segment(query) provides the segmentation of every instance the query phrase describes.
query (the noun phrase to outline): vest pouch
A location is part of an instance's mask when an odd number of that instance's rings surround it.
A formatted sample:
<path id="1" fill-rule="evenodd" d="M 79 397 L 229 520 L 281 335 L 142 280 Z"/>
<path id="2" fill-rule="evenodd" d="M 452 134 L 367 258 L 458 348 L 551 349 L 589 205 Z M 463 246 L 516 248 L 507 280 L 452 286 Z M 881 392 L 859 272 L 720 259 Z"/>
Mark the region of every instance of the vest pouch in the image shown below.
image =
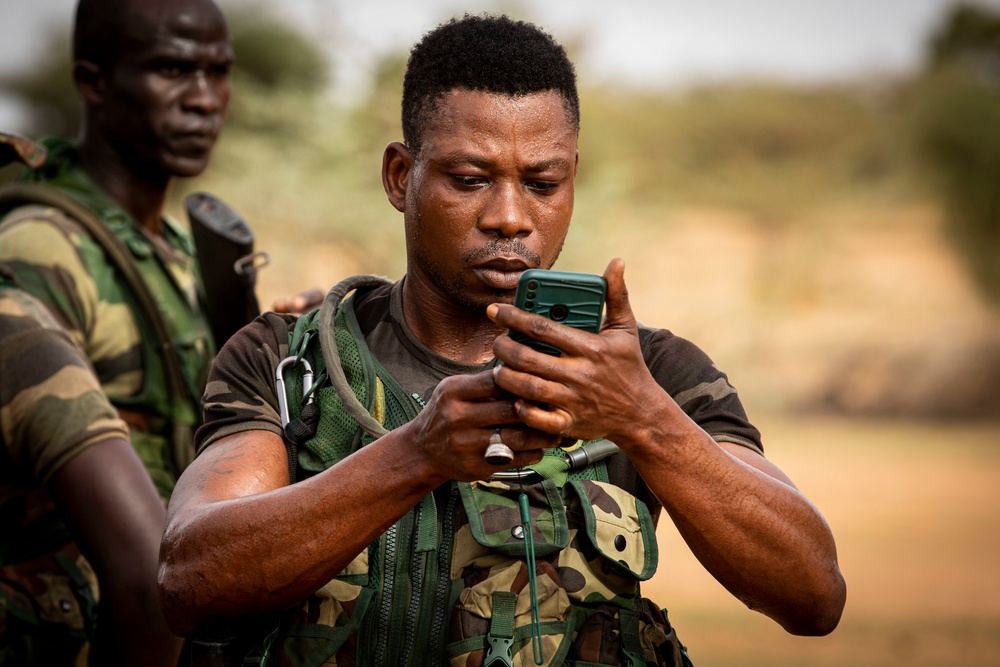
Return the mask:
<path id="1" fill-rule="evenodd" d="M 476 571 L 458 584 L 462 589 L 452 613 L 446 654 L 452 667 L 480 665 L 484 667 L 527 667 L 535 665 L 532 646 L 531 601 L 526 560 L 505 558 L 495 566 Z M 569 601 L 558 574 L 549 560 L 537 560 L 536 565 L 538 612 L 545 665 L 560 665 L 567 653 L 575 625 Z"/>
<path id="2" fill-rule="evenodd" d="M 456 539 L 456 545 L 467 540 L 463 534 L 467 529 L 474 541 L 489 553 L 522 558 L 526 557 L 524 536 L 522 531 L 518 498 L 522 492 L 528 497 L 536 558 L 542 558 L 556 554 L 568 545 L 568 527 L 561 494 L 553 479 L 544 479 L 523 486 L 519 483 L 509 483 L 501 481 L 484 481 L 458 484 L 462 503 L 469 524 L 462 526 Z M 455 560 L 461 560 L 463 555 L 456 553 Z"/>
<path id="3" fill-rule="evenodd" d="M 369 561 L 374 545 L 359 554 L 340 574 L 308 598 L 297 608 L 291 611 L 283 622 L 284 629 L 281 635 L 281 655 L 290 667 L 310 667 L 355 665 L 357 633 L 374 592 L 369 570 Z"/>
<path id="4" fill-rule="evenodd" d="M 638 610 L 625 610 L 613 605 L 600 605 L 590 614 L 578 633 L 569 651 L 565 667 L 694 667 L 667 618 L 666 611 L 658 608 L 648 599 L 639 599 Z"/>
<path id="5" fill-rule="evenodd" d="M 89 648 L 88 638 L 96 622 L 97 599 L 97 579 L 89 564 L 74 545 L 66 545 L 63 549 L 0 568 L 0 665 L 15 667 L 19 665 L 84 664 Z"/>
<path id="6" fill-rule="evenodd" d="M 559 573 L 551 560 L 568 544 L 566 516 L 559 489 L 551 479 L 526 484 L 491 481 L 458 484 L 466 521 L 456 532 L 452 563 L 453 590 L 461 590 L 452 611 L 446 654 L 452 666 L 481 665 L 485 667 L 528 667 L 535 664 L 532 646 L 531 599 L 522 524 L 517 499 L 522 491 L 528 496 L 535 545 L 538 613 L 545 665 L 562 664 L 575 628 L 569 600 Z"/>
<path id="7" fill-rule="evenodd" d="M 619 487 L 603 482 L 583 480 L 568 482 L 564 488 L 568 522 L 571 539 L 570 546 L 558 555 L 557 567 L 568 586 L 568 594 L 572 600 L 590 605 L 610 604 L 625 609 L 633 609 L 639 581 L 648 580 L 655 573 L 658 557 L 655 530 L 650 513 L 643 502 Z"/>

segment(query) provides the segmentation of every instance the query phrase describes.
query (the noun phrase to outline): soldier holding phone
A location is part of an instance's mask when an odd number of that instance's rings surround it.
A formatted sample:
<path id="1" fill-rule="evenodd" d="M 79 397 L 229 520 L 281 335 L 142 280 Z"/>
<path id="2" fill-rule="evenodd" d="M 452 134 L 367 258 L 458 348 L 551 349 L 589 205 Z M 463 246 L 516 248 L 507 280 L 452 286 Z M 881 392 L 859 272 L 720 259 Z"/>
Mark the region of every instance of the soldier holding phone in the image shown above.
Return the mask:
<path id="1" fill-rule="evenodd" d="M 228 624 L 245 654 L 266 646 L 290 660 L 313 646 L 313 656 L 348 664 L 564 664 L 690 664 L 661 607 L 642 597 L 639 586 L 656 568 L 655 527 L 662 506 L 706 567 L 739 598 L 797 634 L 825 634 L 837 625 L 845 598 L 832 535 L 819 512 L 763 454 L 760 439 L 727 379 L 696 346 L 665 331 L 638 326 L 628 303 L 623 261 L 613 260 L 605 271 L 608 310 L 598 333 L 581 331 L 512 305 L 519 279 L 527 270 L 552 268 L 569 229 L 578 163 L 579 106 L 573 68 L 562 47 L 537 27 L 503 17 L 466 16 L 433 29 L 412 50 L 403 85 L 403 142 L 391 142 L 383 154 L 382 178 L 389 201 L 403 216 L 407 253 L 407 275 L 392 285 L 359 277 L 333 288 L 322 309 L 301 318 L 268 314 L 233 338 L 214 366 L 205 397 L 206 424 L 198 433 L 199 456 L 177 483 L 161 553 L 161 590 L 171 627 L 184 634 Z M 488 446 L 499 441 L 511 449 L 511 461 L 498 467 L 485 459 Z M 509 329 L 560 349 L 560 356 L 539 352 L 507 335 Z M 278 406 L 286 399 L 290 405 L 287 425 Z"/>

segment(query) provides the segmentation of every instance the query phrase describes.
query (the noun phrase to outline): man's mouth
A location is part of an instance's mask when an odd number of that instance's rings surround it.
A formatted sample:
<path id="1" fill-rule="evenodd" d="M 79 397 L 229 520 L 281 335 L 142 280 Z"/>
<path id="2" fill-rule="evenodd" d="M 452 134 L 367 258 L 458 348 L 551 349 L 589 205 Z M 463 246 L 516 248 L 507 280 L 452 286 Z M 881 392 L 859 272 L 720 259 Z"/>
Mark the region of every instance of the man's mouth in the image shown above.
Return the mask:
<path id="1" fill-rule="evenodd" d="M 213 147 L 217 136 L 215 132 L 207 131 L 189 131 L 174 133 L 172 138 L 175 146 L 185 152 L 203 152 L 209 150 Z"/>
<path id="2" fill-rule="evenodd" d="M 477 263 L 473 268 L 478 277 L 491 288 L 499 290 L 512 290 L 516 289 L 518 279 L 523 271 L 531 267 L 522 259 L 518 257 L 497 257 L 484 262 Z"/>

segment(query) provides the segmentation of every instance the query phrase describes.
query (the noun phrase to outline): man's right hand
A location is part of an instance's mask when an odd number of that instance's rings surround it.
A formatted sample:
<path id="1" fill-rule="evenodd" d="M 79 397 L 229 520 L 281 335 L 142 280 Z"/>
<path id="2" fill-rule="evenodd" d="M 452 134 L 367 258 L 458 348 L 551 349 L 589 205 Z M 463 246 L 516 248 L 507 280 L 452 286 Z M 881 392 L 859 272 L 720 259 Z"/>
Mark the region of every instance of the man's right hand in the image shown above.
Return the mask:
<path id="1" fill-rule="evenodd" d="M 541 460 L 544 449 L 557 446 L 559 437 L 527 427 L 519 420 L 514 405 L 517 398 L 497 387 L 492 370 L 472 375 L 457 375 L 446 378 L 439 383 L 425 409 L 411 422 L 405 426 L 407 436 L 417 443 L 442 481 L 450 480 L 467 481 L 485 479 L 502 468 L 489 464 L 483 458 L 491 437 L 499 427 L 501 439 L 514 451 L 514 457 L 508 468 L 523 467 Z"/>

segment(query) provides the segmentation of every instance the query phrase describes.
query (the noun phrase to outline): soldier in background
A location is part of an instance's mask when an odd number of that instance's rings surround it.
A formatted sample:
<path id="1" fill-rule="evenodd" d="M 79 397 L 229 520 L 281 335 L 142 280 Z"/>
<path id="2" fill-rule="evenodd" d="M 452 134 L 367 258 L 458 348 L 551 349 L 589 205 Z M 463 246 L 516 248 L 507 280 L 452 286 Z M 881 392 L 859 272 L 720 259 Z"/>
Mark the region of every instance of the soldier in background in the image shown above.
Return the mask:
<path id="1" fill-rule="evenodd" d="M 128 430 L 106 398 L 86 356 L 39 301 L 15 286 L 9 275 L 0 271 L 0 494 L 0 663 L 6 667 L 91 665 L 176 665 L 182 641 L 168 630 L 161 614 L 155 582 L 155 565 L 166 510 L 128 439 Z"/>
<path id="2" fill-rule="evenodd" d="M 177 477 L 192 457 L 192 434 L 200 419 L 199 396 L 216 347 L 201 309 L 193 245 L 188 230 L 164 215 L 165 200 L 173 178 L 195 176 L 205 170 L 228 105 L 233 57 L 225 17 L 212 0 L 79 0 L 73 34 L 73 75 L 84 109 L 79 140 L 54 138 L 43 141 L 49 156 L 41 167 L 23 171 L 14 187 L 0 193 L 0 260 L 25 289 L 49 305 L 58 322 L 74 336 L 93 364 L 106 394 L 131 429 L 131 440 L 161 496 L 167 500 Z"/>

